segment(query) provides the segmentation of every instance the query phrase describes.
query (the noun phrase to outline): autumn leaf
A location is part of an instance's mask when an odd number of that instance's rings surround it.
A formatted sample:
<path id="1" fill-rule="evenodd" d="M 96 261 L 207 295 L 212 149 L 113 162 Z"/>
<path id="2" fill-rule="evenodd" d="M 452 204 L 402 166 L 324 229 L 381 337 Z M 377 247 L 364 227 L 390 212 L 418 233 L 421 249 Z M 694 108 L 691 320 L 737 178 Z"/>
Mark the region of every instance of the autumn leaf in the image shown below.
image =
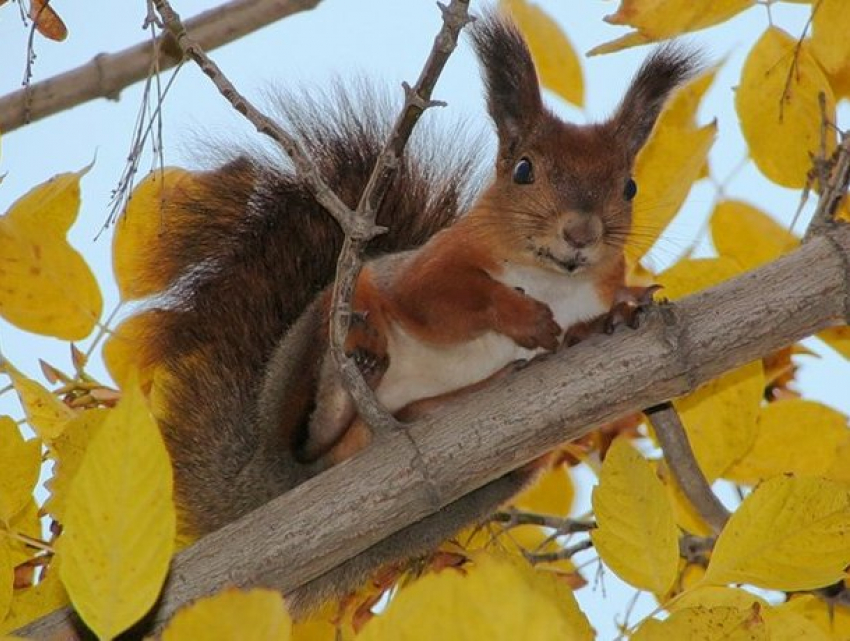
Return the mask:
<path id="1" fill-rule="evenodd" d="M 368 622 L 357 639 L 364 641 L 390 639 L 401 641 L 433 639 L 480 640 L 551 639 L 590 640 L 594 636 L 585 616 L 579 609 L 572 592 L 546 573 L 535 571 L 525 563 L 512 563 L 491 555 L 476 555 L 474 567 L 465 566 L 464 572 L 449 570 L 424 576 L 402 590 L 394 597 L 385 611 Z"/>
<path id="2" fill-rule="evenodd" d="M 850 491 L 841 484 L 824 479 L 782 476 L 768 480 L 753 491 L 733 514 L 718 539 L 702 583 L 706 585 L 721 585 L 729 583 L 746 583 L 769 589 L 796 591 L 819 588 L 833 583 L 843 577 L 850 560 Z"/>
<path id="3" fill-rule="evenodd" d="M 44 506 L 48 513 L 59 522 L 65 522 L 65 505 L 74 479 L 90 443 L 100 430 L 104 422 L 113 410 L 99 409 L 85 410 L 69 422 L 63 431 L 51 444 L 49 450 L 51 456 L 56 462 L 53 475 L 47 484 L 50 494 Z"/>
<path id="4" fill-rule="evenodd" d="M 568 102 L 579 107 L 584 107 L 584 85 L 581 64 L 573 46 L 556 22 L 538 6 L 525 0 L 500 0 L 499 8 L 510 14 L 525 36 L 534 61 L 542 86 L 552 91 Z"/>
<path id="5" fill-rule="evenodd" d="M 593 48 L 588 55 L 608 53 L 665 39 L 706 28 L 725 21 L 755 4 L 755 0 L 715 0 L 710 3 L 701 3 L 690 0 L 621 0 L 621 4 L 615 13 L 603 18 L 608 23 L 614 25 L 629 25 L 637 30 Z"/>
<path id="6" fill-rule="evenodd" d="M 57 544 L 61 576 L 76 610 L 84 620 L 99 636 L 111 638 L 126 629 L 147 612 L 156 600 L 167 572 L 174 545 L 176 519 L 172 496 L 172 477 L 170 462 L 160 434 L 138 390 L 131 388 L 105 420 L 97 435 L 89 445 L 67 498 L 65 529 Z"/>
<path id="7" fill-rule="evenodd" d="M 636 587 L 658 593 L 666 593 L 676 578 L 678 567 L 678 531 L 671 506 L 664 488 L 648 462 L 624 438 L 617 438 L 609 450 L 602 467 L 599 484 L 592 492 L 592 503 L 598 526 L 591 534 L 594 545 L 600 557 L 620 578 Z"/>
<path id="8" fill-rule="evenodd" d="M 164 291 L 170 284 L 171 272 L 151 267 L 148 255 L 149 248 L 161 242 L 164 227 L 171 223 L 166 215 L 165 207 L 177 191 L 191 189 L 195 186 L 190 172 L 180 168 L 170 167 L 149 174 L 134 190 L 126 209 L 116 224 L 112 248 L 113 268 L 122 301 L 135 300 Z"/>
<path id="9" fill-rule="evenodd" d="M 754 484 L 764 479 L 785 473 L 826 476 L 841 447 L 850 441 L 850 432 L 847 428 L 847 420 L 844 415 L 820 403 L 797 399 L 790 399 L 769 404 L 761 409 L 758 420 L 757 436 L 752 448 L 745 456 L 724 475 L 728 479 L 742 483 Z"/>
<path id="10" fill-rule="evenodd" d="M 10 210 L 0 218 L 0 316 L 21 329 L 66 340 L 79 340 L 89 335 L 101 315 L 102 297 L 95 278 L 85 261 L 67 242 L 66 235 L 77 216 L 80 204 L 79 180 L 89 169 L 85 168 L 79 172 L 60 174 L 32 190 L 13 204 Z"/>
<path id="11" fill-rule="evenodd" d="M 850 326 L 840 326 L 826 329 L 817 334 L 817 337 L 846 358 L 850 360 Z"/>
<path id="12" fill-rule="evenodd" d="M 0 634 L 4 634 L 15 630 L 45 615 L 69 604 L 67 594 L 58 575 L 58 565 L 55 558 L 51 563 L 51 571 L 36 585 L 25 589 L 15 590 L 13 596 L 9 612 L 5 620 L 0 619 Z"/>
<path id="13" fill-rule="evenodd" d="M 11 604 L 13 593 L 14 573 L 9 546 L 9 538 L 0 533 L 0 623 L 4 620 L 9 610 Z"/>
<path id="14" fill-rule="evenodd" d="M 512 502 L 518 509 L 540 514 L 548 514 L 565 516 L 569 512 L 574 496 L 574 490 L 568 469 L 563 464 L 556 467 L 544 473 L 528 488 L 515 498 Z"/>
<path id="15" fill-rule="evenodd" d="M 738 200 L 723 200 L 717 204 L 711 216 L 710 223 L 712 238 L 715 248 L 721 256 L 733 259 L 745 270 L 749 270 L 772 261 L 799 246 L 799 239 L 765 213 L 753 206 Z"/>
<path id="16" fill-rule="evenodd" d="M 61 41 L 65 40 L 68 34 L 66 26 L 50 4 L 50 0 L 30 0 L 29 16 L 34 22 L 39 33 L 48 38 L 55 41 Z"/>
<path id="17" fill-rule="evenodd" d="M 835 101 L 833 93 L 822 71 L 811 53 L 807 42 L 800 43 L 781 29 L 769 27 L 751 50 L 743 67 L 741 81 L 736 93 L 735 104 L 744 137 L 749 147 L 751 157 L 761 172 L 772 181 L 785 187 L 800 188 L 805 185 L 808 173 L 812 166 L 811 156 L 819 154 L 821 149 L 822 120 L 818 97 L 821 92 L 825 95 L 825 114 L 830 123 L 835 121 Z M 835 145 L 835 135 L 828 129 L 825 152 L 828 158 Z"/>
<path id="18" fill-rule="evenodd" d="M 844 0 L 819 0 L 813 6 L 811 52 L 830 80 L 830 84 L 837 95 L 848 97 L 850 90 L 850 44 L 846 35 L 850 30 L 850 5 Z"/>
<path id="19" fill-rule="evenodd" d="M 256 588 L 248 591 L 229 589 L 207 598 L 200 600 L 177 612 L 162 634 L 162 641 L 193 641 L 201 638 L 207 641 L 230 641 L 236 639 L 243 641 L 288 641 L 291 637 L 292 622 L 280 593 L 273 590 Z"/>
<path id="20" fill-rule="evenodd" d="M 631 638 L 632 641 L 669 641 L 673 639 L 698 639 L 702 641 L 769 641 L 771 637 L 760 611 L 760 606 L 756 604 L 748 609 L 724 606 L 710 607 L 695 607 L 677 610 L 664 621 L 649 619 L 642 624 Z"/>
<path id="21" fill-rule="evenodd" d="M 850 639 L 850 608 L 844 607 L 838 607 L 824 599 L 808 594 L 804 595 L 793 595 L 789 601 L 777 607 L 777 610 L 790 612 L 801 616 L 809 622 L 815 625 L 827 639 L 839 639 L 843 640 Z M 823 638 L 814 634 L 810 637 L 796 637 L 819 641 Z"/>
<path id="22" fill-rule="evenodd" d="M 66 405 L 54 394 L 35 381 L 25 376 L 11 365 L 8 361 L 0 360 L 0 371 L 4 372 L 11 378 L 12 384 L 17 393 L 29 424 L 42 440 L 48 443 L 59 436 L 67 424 L 75 415 L 74 411 Z"/>
<path id="23" fill-rule="evenodd" d="M 702 99 L 715 77 L 713 70 L 693 80 L 678 90 L 660 116 L 652 135 L 637 157 L 635 169 L 635 180 L 639 188 L 634 203 L 633 222 L 626 250 L 632 260 L 637 261 L 649 250 L 680 209 L 694 182 L 704 174 L 708 153 L 714 141 L 717 127 L 715 122 L 699 127 L 694 119 Z"/>
<path id="24" fill-rule="evenodd" d="M 41 442 L 37 439 L 25 440 L 14 420 L 7 416 L 0 416 L 0 489 L 0 522 L 9 523 L 31 500 L 41 467 Z"/>

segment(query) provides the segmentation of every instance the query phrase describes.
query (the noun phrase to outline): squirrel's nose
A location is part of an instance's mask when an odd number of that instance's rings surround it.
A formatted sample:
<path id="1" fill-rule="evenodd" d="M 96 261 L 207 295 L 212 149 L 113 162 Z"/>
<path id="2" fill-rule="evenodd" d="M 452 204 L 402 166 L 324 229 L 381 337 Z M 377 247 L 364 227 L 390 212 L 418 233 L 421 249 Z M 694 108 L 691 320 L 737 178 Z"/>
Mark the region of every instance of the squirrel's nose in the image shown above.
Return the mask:
<path id="1" fill-rule="evenodd" d="M 602 223 L 598 217 L 594 216 L 590 217 L 583 217 L 571 220 L 567 220 L 563 228 L 562 233 L 564 240 L 576 249 L 580 249 L 594 245 L 599 242 L 602 235 Z"/>

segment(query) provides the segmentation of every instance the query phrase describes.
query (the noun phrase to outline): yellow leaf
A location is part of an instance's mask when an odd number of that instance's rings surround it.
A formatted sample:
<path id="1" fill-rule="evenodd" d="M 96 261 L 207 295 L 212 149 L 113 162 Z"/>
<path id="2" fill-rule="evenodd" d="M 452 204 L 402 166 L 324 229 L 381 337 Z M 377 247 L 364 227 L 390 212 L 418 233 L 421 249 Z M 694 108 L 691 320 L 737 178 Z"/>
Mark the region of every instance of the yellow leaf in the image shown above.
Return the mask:
<path id="1" fill-rule="evenodd" d="M 45 615 L 69 604 L 67 594 L 57 574 L 58 567 L 55 557 L 50 566 L 51 571 L 35 586 L 15 591 L 7 619 L 0 621 L 0 635 L 17 629 Z"/>
<path id="2" fill-rule="evenodd" d="M 821 112 L 818 101 L 818 93 L 823 92 L 826 99 L 826 118 L 835 123 L 835 98 L 826 78 L 810 52 L 808 43 L 804 41 L 798 48 L 797 40 L 776 27 L 769 27 L 750 52 L 743 67 L 741 81 L 736 93 L 735 103 L 742 130 L 754 162 L 766 177 L 780 185 L 793 188 L 803 187 L 812 164 L 810 154 L 819 154 L 821 147 Z M 830 129 L 827 133 L 826 156 L 830 155 L 835 145 L 835 135 Z"/>
<path id="3" fill-rule="evenodd" d="M 621 0 L 620 6 L 615 13 L 603 19 L 611 25 L 628 25 L 638 29 L 617 40 L 596 47 L 589 54 L 607 53 L 628 47 L 665 39 L 689 32 L 700 30 L 725 21 L 755 4 L 755 0 L 715 0 L 710 3 L 699 3 L 692 0 Z"/>
<path id="4" fill-rule="evenodd" d="M 817 337 L 828 344 L 831 348 L 835 350 L 846 358 L 850 360 L 850 326 L 840 326 L 826 329 L 817 334 Z"/>
<path id="5" fill-rule="evenodd" d="M 126 209 L 116 225 L 113 241 L 113 268 L 122 300 L 135 300 L 161 292 L 168 287 L 171 274 L 166 271 L 154 271 L 147 268 L 149 248 L 161 243 L 164 231 L 171 222 L 163 210 L 179 190 L 191 189 L 194 185 L 191 172 L 178 168 L 171 167 L 150 174 L 136 187 Z"/>
<path id="6" fill-rule="evenodd" d="M 148 333 L 155 332 L 162 315 L 168 313 L 161 310 L 148 310 L 122 321 L 113 331 L 104 344 L 102 350 L 104 362 L 111 377 L 122 389 L 135 376 L 143 390 L 147 389 L 152 379 L 153 374 L 150 368 L 145 368 L 142 363 L 140 345 L 144 344 L 143 339 Z"/>
<path id="7" fill-rule="evenodd" d="M 696 125 L 695 116 L 703 96 L 717 75 L 713 71 L 697 77 L 679 90 L 662 113 L 650 139 L 638 155 L 635 170 L 635 180 L 639 188 L 634 203 L 632 230 L 627 246 L 629 257 L 636 261 L 649 250 L 676 214 L 687 196 L 694 182 L 704 174 L 708 153 L 714 141 L 717 127 L 714 122 L 701 127 Z"/>
<path id="8" fill-rule="evenodd" d="M 25 376 L 17 370 L 7 361 L 0 360 L 0 371 L 4 371 L 10 378 L 19 398 L 29 424 L 42 440 L 49 444 L 54 439 L 59 436 L 66 425 L 75 415 L 73 411 L 51 392 L 35 381 Z"/>
<path id="9" fill-rule="evenodd" d="M 710 482 L 724 475 L 730 466 L 739 460 L 753 447 L 757 434 L 757 422 L 765 384 L 762 363 L 757 361 L 725 374 L 702 386 L 694 392 L 675 401 L 674 405 L 679 412 L 697 461 Z"/>
<path id="10" fill-rule="evenodd" d="M 21 197 L 0 220 L 0 316 L 24 330 L 68 340 L 78 340 L 86 337 L 94 327 L 102 311 L 102 298 L 96 280 L 81 255 L 68 244 L 66 234 L 76 218 L 80 202 L 79 180 L 89 169 L 85 168 L 81 172 L 60 174 Z"/>
<path id="11" fill-rule="evenodd" d="M 248 591 L 229 589 L 216 595 L 201 600 L 181 610 L 175 615 L 162 634 L 162 641 L 194 641 L 201 638 L 207 641 L 288 641 L 291 637 L 292 622 L 279 592 L 273 590 L 256 588 Z"/>
<path id="12" fill-rule="evenodd" d="M 785 473 L 793 473 L 804 476 L 825 475 L 836 458 L 840 448 L 850 441 L 846 417 L 835 410 L 816 402 L 797 399 L 790 399 L 769 404 L 761 409 L 759 416 L 757 436 L 752 449 L 723 476 L 738 483 L 755 484 L 762 480 Z"/>
<path id="13" fill-rule="evenodd" d="M 724 200 L 717 204 L 711 218 L 710 225 L 714 245 L 720 255 L 735 260 L 745 270 L 753 269 L 771 261 L 799 246 L 799 239 L 762 211 L 744 202 L 733 200 Z"/>
<path id="14" fill-rule="evenodd" d="M 757 604 L 748 610 L 722 606 L 714 607 L 696 607 L 678 610 L 664 621 L 649 619 L 642 624 L 631 638 L 632 641 L 669 641 L 674 639 L 708 641 L 770 641 L 768 630 L 760 611 L 761 607 Z"/>
<path id="15" fill-rule="evenodd" d="M 732 259 L 722 257 L 720 258 L 692 259 L 683 259 L 657 276 L 657 282 L 663 286 L 661 293 L 666 299 L 675 300 L 688 295 L 716 285 L 737 275 L 741 272 L 741 268 Z"/>
<path id="16" fill-rule="evenodd" d="M 732 516 L 718 539 L 703 581 L 704 585 L 720 585 L 730 583 L 746 583 L 769 589 L 796 591 L 820 588 L 835 582 L 844 576 L 844 570 L 850 562 L 850 493 L 845 486 L 828 480 L 811 478 L 776 477 L 761 484 L 742 504 Z"/>
<path id="17" fill-rule="evenodd" d="M 9 523 L 31 500 L 41 467 L 41 443 L 37 438 L 25 441 L 15 421 L 7 416 L 0 416 L 0 489 L 0 522 Z"/>
<path id="18" fill-rule="evenodd" d="M 776 609 L 787 610 L 800 615 L 810 622 L 814 624 L 831 639 L 846 641 L 850 638 L 850 608 L 836 606 L 812 595 L 795 595 L 790 600 Z M 819 639 L 813 635 L 812 639 Z"/>
<path id="19" fill-rule="evenodd" d="M 425 639 L 512 641 L 519 639 L 532 641 L 553 639 L 588 640 L 595 638 L 584 614 L 579 609 L 572 592 L 546 573 L 535 571 L 523 563 L 513 563 L 483 553 L 467 571 L 445 570 L 439 573 L 426 575 L 400 591 L 390 603 L 386 611 L 368 622 L 357 639 L 364 641 L 391 639 L 395 641 L 410 641 Z"/>
<path id="20" fill-rule="evenodd" d="M 564 465 L 560 465 L 555 468 L 546 472 L 530 487 L 512 501 L 519 509 L 540 514 L 550 514 L 564 516 L 570 511 L 574 497 L 574 490 L 568 469 Z"/>
<path id="21" fill-rule="evenodd" d="M 826 73 L 831 75 L 840 73 L 846 69 L 850 69 L 850 42 L 846 36 L 850 29 L 850 4 L 843 0 L 818 0 L 812 18 L 812 36 L 810 45 L 812 53 Z"/>
<path id="22" fill-rule="evenodd" d="M 44 506 L 48 513 L 60 523 L 64 523 L 67 498 L 74 479 L 89 445 L 100 429 L 109 414 L 116 410 L 92 409 L 83 412 L 69 422 L 63 432 L 52 443 L 49 449 L 50 456 L 56 461 L 53 474 L 47 484 L 50 494 Z"/>
<path id="23" fill-rule="evenodd" d="M 14 574 L 8 537 L 0 533 L 0 623 L 4 620 L 10 608 L 13 594 Z"/>
<path id="24" fill-rule="evenodd" d="M 90 444 L 77 473 L 67 499 L 65 529 L 57 544 L 61 576 L 77 612 L 99 636 L 112 638 L 133 624 L 146 613 L 155 602 L 167 572 L 174 545 L 176 519 L 172 496 L 172 476 L 170 462 L 160 434 L 138 390 L 131 388 L 105 420 L 97 435 Z"/>
<path id="25" fill-rule="evenodd" d="M 770 605 L 762 598 L 757 596 L 752 593 L 740 588 L 706 586 L 695 588 L 684 593 L 670 603 L 669 610 L 672 612 L 701 607 L 705 608 L 730 607 L 747 612 L 752 609 L 753 604 L 760 604 L 762 611 Z"/>
<path id="26" fill-rule="evenodd" d="M 42 539 L 43 533 L 39 513 L 39 509 L 34 496 L 30 496 L 27 503 L 8 524 L 8 530 L 13 533 L 20 534 L 37 539 Z M 34 556 L 36 551 L 19 539 L 10 539 L 10 546 L 13 566 L 16 566 L 29 560 Z"/>
<path id="27" fill-rule="evenodd" d="M 501 10 L 509 13 L 522 31 L 528 43 L 542 86 L 552 91 L 568 102 L 580 107 L 584 107 L 584 85 L 581 64 L 573 46 L 565 34 L 554 20 L 538 6 L 525 0 L 500 0 L 499 6 Z"/>
<path id="28" fill-rule="evenodd" d="M 767 623 L 771 641 L 830 641 L 831 637 L 814 622 L 784 605 L 767 608 L 762 611 Z"/>
<path id="29" fill-rule="evenodd" d="M 671 505 L 663 486 L 650 465 L 625 439 L 620 438 L 614 441 L 603 463 L 599 483 L 592 492 L 592 504 L 598 527 L 591 535 L 595 547 L 602 560 L 622 579 L 635 587 L 659 593 L 666 593 L 676 579 L 678 567 L 678 533 Z"/>

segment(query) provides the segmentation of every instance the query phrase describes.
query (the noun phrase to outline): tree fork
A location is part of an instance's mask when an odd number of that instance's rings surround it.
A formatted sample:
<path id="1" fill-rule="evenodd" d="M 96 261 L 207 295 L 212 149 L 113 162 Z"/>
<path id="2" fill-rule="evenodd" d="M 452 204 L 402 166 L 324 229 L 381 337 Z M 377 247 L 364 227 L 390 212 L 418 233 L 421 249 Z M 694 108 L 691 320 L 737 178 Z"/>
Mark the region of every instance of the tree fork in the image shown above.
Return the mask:
<path id="1" fill-rule="evenodd" d="M 227 586 L 265 586 L 289 592 L 324 573 L 404 527 L 423 518 L 562 443 L 586 434 L 595 426 L 689 392 L 721 374 L 835 324 L 850 321 L 850 225 L 838 224 L 779 260 L 674 303 L 652 309 L 639 330 L 620 329 L 612 336 L 598 336 L 527 368 L 435 416 L 423 419 L 276 499 L 243 518 L 207 536 L 175 557 L 171 574 L 151 623 L 159 628 L 181 605 Z M 18 634 L 39 637 L 79 638 L 75 615 L 67 607 L 26 626 Z"/>

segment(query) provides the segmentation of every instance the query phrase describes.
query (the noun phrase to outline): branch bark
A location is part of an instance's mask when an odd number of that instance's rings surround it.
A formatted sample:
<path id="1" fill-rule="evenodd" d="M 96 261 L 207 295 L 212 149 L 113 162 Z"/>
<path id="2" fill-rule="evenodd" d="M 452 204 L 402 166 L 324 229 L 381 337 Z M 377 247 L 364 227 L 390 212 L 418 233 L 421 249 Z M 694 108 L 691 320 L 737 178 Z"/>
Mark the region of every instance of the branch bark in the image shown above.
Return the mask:
<path id="1" fill-rule="evenodd" d="M 7 133 L 29 123 L 97 98 L 117 99 L 121 91 L 128 86 L 147 77 L 155 63 L 162 70 L 173 67 L 184 58 L 170 35 L 162 35 L 158 47 L 154 41 L 146 41 L 118 52 L 97 55 L 90 62 L 59 75 L 14 92 L 0 98 L 0 131 Z M 292 14 L 314 8 L 321 0 L 232 0 L 187 20 L 186 27 L 204 48 L 212 49 L 231 42 L 268 24 Z"/>
<path id="2" fill-rule="evenodd" d="M 244 518 L 208 536 L 176 557 L 153 624 L 160 625 L 185 603 L 227 585 L 263 585 L 290 592 L 410 524 L 421 520 L 560 444 L 589 432 L 594 426 L 690 392 L 708 380 L 838 322 L 850 321 L 850 225 L 838 225 L 773 263 L 671 305 L 656 308 L 639 330 L 620 330 L 610 337 L 600 336 L 529 367 L 437 415 L 415 423 L 278 498 Z M 58 634 L 74 639 L 73 613 L 67 609 L 53 613 L 18 632 L 22 635 L 42 637 Z"/>

